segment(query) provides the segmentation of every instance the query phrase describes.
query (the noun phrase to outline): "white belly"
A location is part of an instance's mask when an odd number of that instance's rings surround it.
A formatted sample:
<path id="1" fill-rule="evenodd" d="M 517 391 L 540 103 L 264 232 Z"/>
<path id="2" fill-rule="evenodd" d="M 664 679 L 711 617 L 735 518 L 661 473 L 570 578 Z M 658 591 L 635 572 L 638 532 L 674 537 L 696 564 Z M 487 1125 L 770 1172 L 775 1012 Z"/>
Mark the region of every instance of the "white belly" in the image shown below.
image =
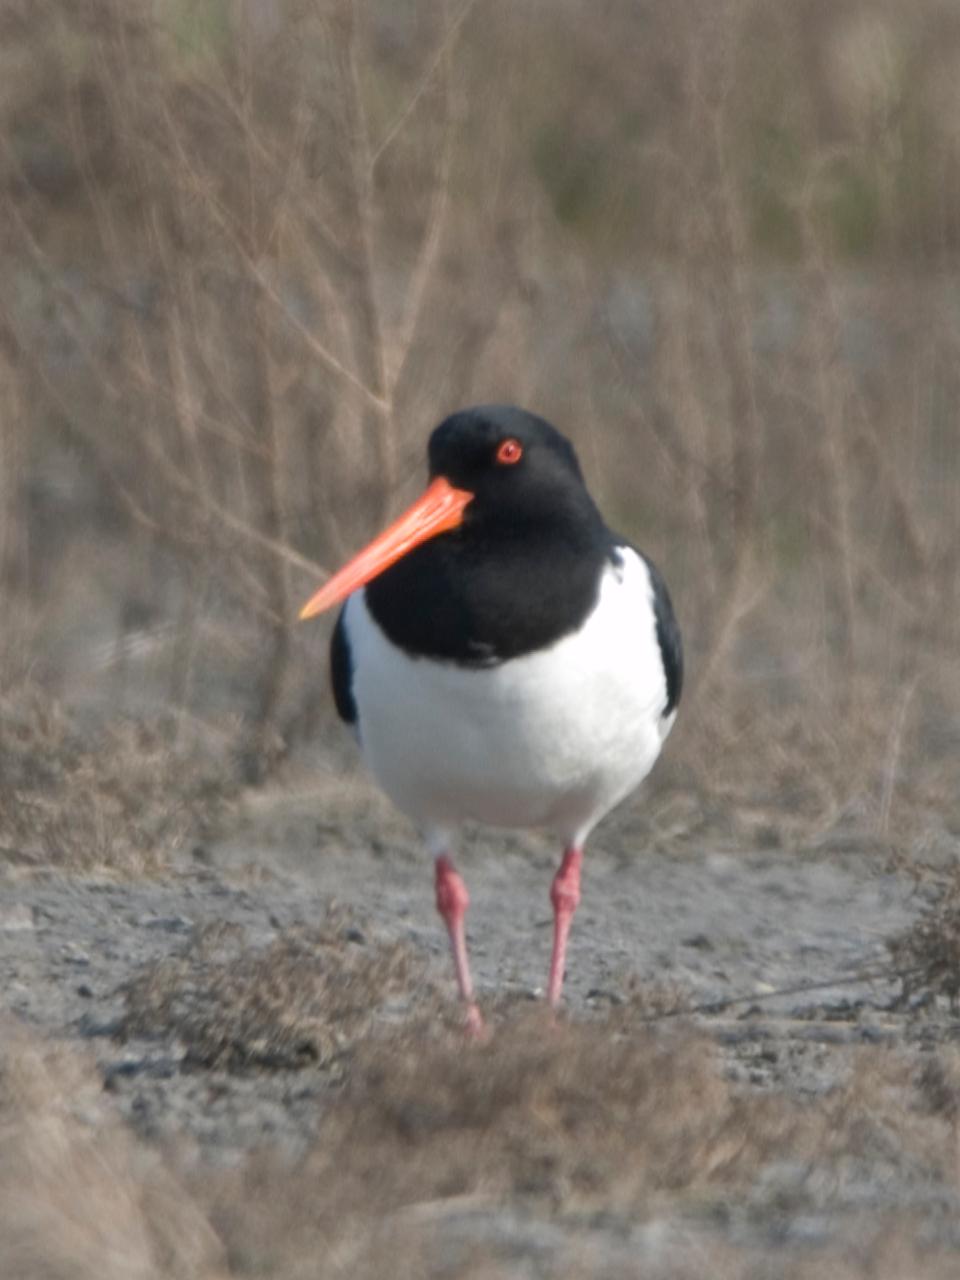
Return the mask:
<path id="1" fill-rule="evenodd" d="M 581 842 L 599 819 L 640 782 L 653 766 L 674 717 L 663 718 L 667 694 L 655 623 L 652 590 L 646 565 L 630 548 L 622 548 L 623 566 L 605 570 L 597 605 L 579 630 L 547 649 L 488 668 L 468 669 L 453 664 L 409 657 L 387 640 L 367 609 L 361 590 L 349 599 L 344 619 L 353 660 L 353 685 L 363 754 L 376 779 L 397 806 L 426 827 L 449 828 L 466 819 L 513 828 L 545 828 L 567 841 Z"/>

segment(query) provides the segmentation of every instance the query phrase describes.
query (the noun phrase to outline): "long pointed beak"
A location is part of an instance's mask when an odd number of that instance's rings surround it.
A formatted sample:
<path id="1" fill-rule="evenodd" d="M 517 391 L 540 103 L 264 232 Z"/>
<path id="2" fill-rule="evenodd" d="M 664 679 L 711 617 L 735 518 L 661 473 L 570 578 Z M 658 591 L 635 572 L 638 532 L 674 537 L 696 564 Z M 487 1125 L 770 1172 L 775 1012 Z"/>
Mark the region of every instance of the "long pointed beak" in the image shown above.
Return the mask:
<path id="1" fill-rule="evenodd" d="M 380 535 L 328 580 L 326 584 L 310 598 L 300 611 L 299 620 L 309 619 L 344 599 L 350 594 L 374 578 L 418 545 L 439 534 L 457 528 L 462 522 L 464 509 L 475 495 L 467 491 L 455 489 L 444 477 L 436 477 L 418 500 Z"/>

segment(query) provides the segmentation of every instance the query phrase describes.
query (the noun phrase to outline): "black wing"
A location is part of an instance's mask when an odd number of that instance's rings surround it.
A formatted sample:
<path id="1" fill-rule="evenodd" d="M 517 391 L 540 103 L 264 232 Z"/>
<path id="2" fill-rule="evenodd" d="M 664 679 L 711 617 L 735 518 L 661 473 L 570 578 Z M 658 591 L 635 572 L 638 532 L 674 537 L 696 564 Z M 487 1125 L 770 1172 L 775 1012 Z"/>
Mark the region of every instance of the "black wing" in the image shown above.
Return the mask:
<path id="1" fill-rule="evenodd" d="M 679 703 L 682 691 L 684 670 L 681 634 L 666 584 L 656 565 L 647 557 L 638 552 L 646 563 L 650 576 L 653 589 L 657 636 L 666 679 L 667 699 L 664 715 L 668 715 L 675 710 Z"/>
<path id="2" fill-rule="evenodd" d="M 357 721 L 357 710 L 352 690 L 353 674 L 353 662 L 344 621 L 345 608 L 341 608 L 331 639 L 330 650 L 330 673 L 334 699 L 337 711 L 341 719 L 348 724 L 355 725 Z"/>

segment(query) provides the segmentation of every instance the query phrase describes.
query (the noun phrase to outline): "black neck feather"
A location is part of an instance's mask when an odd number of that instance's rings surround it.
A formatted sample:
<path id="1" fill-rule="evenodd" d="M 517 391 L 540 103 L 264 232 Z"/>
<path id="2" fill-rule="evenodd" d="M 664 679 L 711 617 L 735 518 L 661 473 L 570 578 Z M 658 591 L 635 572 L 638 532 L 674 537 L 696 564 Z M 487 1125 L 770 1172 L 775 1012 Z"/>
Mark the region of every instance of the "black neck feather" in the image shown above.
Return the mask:
<path id="1" fill-rule="evenodd" d="M 445 660 L 467 666 L 490 666 L 546 647 L 579 628 L 596 603 L 603 567 L 611 551 L 611 538 L 598 516 L 567 529 L 501 531 L 490 537 L 481 529 L 441 536 L 419 546 L 365 587 L 366 601 L 373 617 L 390 640 L 412 656 Z"/>

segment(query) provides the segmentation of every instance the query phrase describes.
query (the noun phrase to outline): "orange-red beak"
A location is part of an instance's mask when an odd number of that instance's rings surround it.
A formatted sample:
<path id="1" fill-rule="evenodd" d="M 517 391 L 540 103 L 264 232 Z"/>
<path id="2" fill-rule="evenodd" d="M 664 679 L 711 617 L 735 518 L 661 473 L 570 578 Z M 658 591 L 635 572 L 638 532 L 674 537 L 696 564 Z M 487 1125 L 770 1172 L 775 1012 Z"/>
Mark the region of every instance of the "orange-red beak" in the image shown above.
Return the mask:
<path id="1" fill-rule="evenodd" d="M 370 581 L 418 545 L 439 534 L 457 528 L 462 523 L 464 510 L 474 495 L 467 491 L 456 489 L 444 477 L 436 477 L 418 500 L 390 526 L 335 574 L 301 609 L 299 618 L 305 621 L 346 598 L 349 594 Z"/>

